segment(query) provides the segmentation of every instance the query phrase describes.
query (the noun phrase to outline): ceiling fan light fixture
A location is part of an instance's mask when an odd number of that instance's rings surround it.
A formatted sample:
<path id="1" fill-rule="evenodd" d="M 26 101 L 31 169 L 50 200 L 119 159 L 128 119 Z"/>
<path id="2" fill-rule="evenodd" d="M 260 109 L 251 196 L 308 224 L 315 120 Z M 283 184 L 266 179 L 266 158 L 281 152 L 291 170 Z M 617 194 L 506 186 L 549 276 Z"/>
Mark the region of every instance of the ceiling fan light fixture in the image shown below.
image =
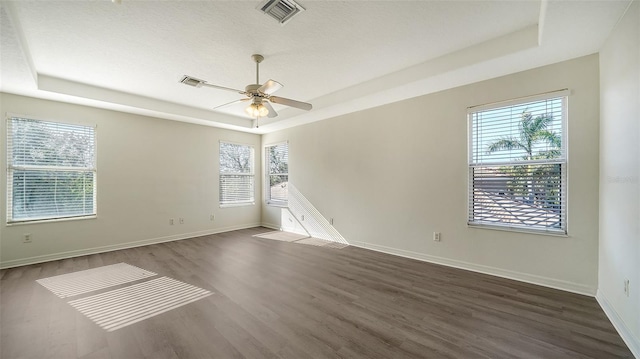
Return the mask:
<path id="1" fill-rule="evenodd" d="M 268 108 L 261 103 L 260 104 L 252 103 L 252 104 L 248 106 L 245 110 L 251 117 L 266 117 L 269 113 L 269 112 Z"/>
<path id="2" fill-rule="evenodd" d="M 211 84 L 206 81 L 186 75 L 182 76 L 180 82 L 186 85 L 198 88 L 203 87 L 207 87 L 221 90 L 232 91 L 247 96 L 245 98 L 214 107 L 214 110 L 224 106 L 247 101 L 251 101 L 250 105 L 244 109 L 251 118 L 256 118 L 256 125 L 258 118 L 263 117 L 276 118 L 278 114 L 271 104 L 277 104 L 296 108 L 308 111 L 312 109 L 312 104 L 281 97 L 271 95 L 283 87 L 281 83 L 273 80 L 269 80 L 260 86 L 259 80 L 259 65 L 265 58 L 259 54 L 254 54 L 251 56 L 256 65 L 256 83 L 247 85 L 244 91 L 222 86 Z"/>

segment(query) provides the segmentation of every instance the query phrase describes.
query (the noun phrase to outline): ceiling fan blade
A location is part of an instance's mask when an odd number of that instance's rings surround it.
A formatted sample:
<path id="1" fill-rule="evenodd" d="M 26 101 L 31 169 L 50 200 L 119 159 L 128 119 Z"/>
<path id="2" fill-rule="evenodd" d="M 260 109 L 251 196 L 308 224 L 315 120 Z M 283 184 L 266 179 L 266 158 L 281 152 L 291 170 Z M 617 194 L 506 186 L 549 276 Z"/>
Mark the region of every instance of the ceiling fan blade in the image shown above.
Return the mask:
<path id="1" fill-rule="evenodd" d="M 241 99 L 237 100 L 227 103 L 217 106 L 213 108 L 214 110 L 219 108 L 223 107 L 237 103 L 244 102 L 250 100 L 250 98 L 243 98 L 245 99 Z"/>
<path id="2" fill-rule="evenodd" d="M 286 98 L 272 96 L 268 98 L 270 99 L 269 100 L 274 103 L 288 106 L 297 108 L 308 111 L 312 109 L 312 104 L 307 103 L 294 100 Z"/>
<path id="3" fill-rule="evenodd" d="M 283 85 L 276 81 L 270 79 L 261 86 L 257 91 L 269 95 L 277 91 L 283 87 Z"/>
<path id="4" fill-rule="evenodd" d="M 269 118 L 273 118 L 278 116 L 277 112 L 275 110 L 268 101 L 262 101 L 262 103 L 269 111 L 267 117 Z"/>

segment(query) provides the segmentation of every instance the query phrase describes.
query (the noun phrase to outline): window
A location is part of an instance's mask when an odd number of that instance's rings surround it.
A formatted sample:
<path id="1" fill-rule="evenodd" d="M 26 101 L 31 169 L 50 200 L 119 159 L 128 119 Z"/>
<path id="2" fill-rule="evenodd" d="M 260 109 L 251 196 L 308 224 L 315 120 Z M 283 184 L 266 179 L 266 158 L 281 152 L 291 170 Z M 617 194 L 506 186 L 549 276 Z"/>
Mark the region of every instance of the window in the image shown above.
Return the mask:
<path id="1" fill-rule="evenodd" d="M 220 142 L 220 156 L 219 197 L 221 206 L 230 206 L 248 204 L 254 204 L 254 149 L 252 146 L 225 142 Z"/>
<path id="2" fill-rule="evenodd" d="M 7 223 L 11 223 L 90 216 L 96 215 L 96 144 L 94 127 L 44 121 L 15 117 L 9 117 L 7 123 Z"/>
<path id="3" fill-rule="evenodd" d="M 266 200 L 267 204 L 283 206 L 287 206 L 288 200 L 288 145 L 287 141 L 282 143 L 268 146 L 265 149 L 265 159 L 267 171 L 266 186 Z"/>
<path id="4" fill-rule="evenodd" d="M 475 226 L 486 226 L 566 234 L 567 223 L 566 172 L 567 165 L 566 136 L 566 114 L 568 89 L 521 100 L 469 108 L 469 201 L 468 224 Z"/>

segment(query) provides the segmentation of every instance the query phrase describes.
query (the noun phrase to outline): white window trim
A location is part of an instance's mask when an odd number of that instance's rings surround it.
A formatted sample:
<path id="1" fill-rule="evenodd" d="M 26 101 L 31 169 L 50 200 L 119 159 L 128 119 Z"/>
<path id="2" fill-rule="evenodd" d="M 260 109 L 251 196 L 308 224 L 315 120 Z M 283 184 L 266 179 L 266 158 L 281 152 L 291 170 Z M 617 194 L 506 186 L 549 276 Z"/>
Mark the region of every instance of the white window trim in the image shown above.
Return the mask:
<path id="1" fill-rule="evenodd" d="M 268 144 L 263 146 L 264 152 L 263 150 L 264 155 L 263 158 L 265 165 L 264 164 L 265 172 L 264 186 L 264 191 L 265 203 L 269 206 L 285 208 L 288 207 L 288 199 L 285 201 L 271 200 L 270 197 L 271 190 L 270 185 L 270 175 L 271 177 L 269 160 L 267 156 L 268 152 L 268 148 L 284 144 L 288 145 L 287 146 L 287 166 L 289 166 L 289 142 L 287 139 L 286 141 L 282 141 Z M 289 182 L 289 170 L 286 174 Z"/>
<path id="2" fill-rule="evenodd" d="M 37 224 L 41 224 L 57 222 L 76 221 L 80 220 L 95 219 L 97 218 L 97 215 L 88 215 L 84 216 L 67 217 L 55 218 L 43 219 L 24 221 L 14 222 L 10 222 L 6 223 L 7 228 L 8 227 L 26 225 Z"/>
<path id="3" fill-rule="evenodd" d="M 552 91 L 539 94 L 512 99 L 479 105 L 471 106 L 467 108 L 467 114 L 510 106 L 518 105 L 524 103 L 529 102 L 533 102 L 555 98 L 562 97 L 568 97 L 572 92 L 568 89 L 562 89 L 560 90 Z"/>
<path id="4" fill-rule="evenodd" d="M 467 126 L 468 156 L 467 173 L 468 177 L 467 182 L 467 204 L 466 209 L 467 227 L 476 229 L 505 231 L 549 236 L 564 237 L 569 237 L 569 170 L 569 154 L 568 131 L 568 98 L 571 94 L 571 89 L 562 89 L 524 97 L 480 105 L 467 107 Z M 472 125 L 473 127 L 472 116 L 473 113 L 531 102 L 541 101 L 554 98 L 562 98 L 562 135 L 561 139 L 564 152 L 564 159 L 561 161 L 535 161 L 529 163 L 562 163 L 562 176 L 564 180 L 564 185 L 563 192 L 565 200 L 563 229 L 555 229 L 529 228 L 500 224 L 482 224 L 474 223 L 469 221 L 469 214 L 471 211 L 470 189 L 473 178 L 471 173 L 473 150 Z M 490 166 L 490 163 L 485 164 Z"/>
<path id="5" fill-rule="evenodd" d="M 224 174 L 220 172 L 220 151 L 218 154 L 218 186 L 220 186 L 220 176 L 225 175 L 245 176 L 249 177 L 253 177 L 254 181 L 253 188 L 253 200 L 241 201 L 225 203 L 221 203 L 221 199 L 219 197 L 219 208 L 230 208 L 237 207 L 254 206 L 255 204 L 256 191 L 255 180 L 255 148 L 253 145 L 245 143 L 230 141 L 223 140 L 219 140 L 218 149 L 219 151 L 222 143 L 242 146 L 246 146 L 250 148 L 252 152 L 252 156 L 251 173 L 224 173 Z"/>
<path id="6" fill-rule="evenodd" d="M 246 202 L 229 203 L 225 204 L 219 204 L 219 208 L 227 208 L 240 207 L 253 206 L 255 205 L 255 201 L 251 201 L 251 202 L 248 201 Z"/>
<path id="7" fill-rule="evenodd" d="M 6 226 L 13 226 L 31 224 L 47 223 L 79 220 L 94 219 L 98 216 L 97 194 L 98 184 L 98 128 L 97 124 L 80 121 L 66 120 L 61 120 L 53 118 L 7 112 L 5 114 L 5 134 L 4 138 L 5 144 L 6 177 L 5 196 L 5 201 L 6 205 L 5 212 L 5 220 Z M 12 166 L 9 160 L 13 150 L 9 147 L 8 135 L 10 135 L 9 130 L 9 121 L 14 118 L 20 118 L 38 121 L 49 122 L 90 127 L 94 128 L 94 155 L 93 168 L 86 168 L 86 169 L 75 167 L 69 168 L 70 170 L 93 171 L 93 213 L 75 216 L 60 217 L 54 218 L 51 217 L 12 221 L 10 216 L 13 199 L 11 195 L 12 183 L 10 176 L 13 170 L 18 169 L 52 169 L 63 170 L 67 167 L 47 166 Z"/>

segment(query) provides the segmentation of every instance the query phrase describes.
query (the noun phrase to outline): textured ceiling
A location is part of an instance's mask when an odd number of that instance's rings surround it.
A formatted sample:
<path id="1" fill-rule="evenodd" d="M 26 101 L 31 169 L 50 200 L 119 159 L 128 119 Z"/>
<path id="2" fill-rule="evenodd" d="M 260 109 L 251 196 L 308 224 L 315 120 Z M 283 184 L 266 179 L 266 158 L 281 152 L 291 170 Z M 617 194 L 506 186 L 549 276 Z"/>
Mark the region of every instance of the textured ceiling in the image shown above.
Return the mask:
<path id="1" fill-rule="evenodd" d="M 1 2 L 1 91 L 84 104 L 165 118 L 232 128 L 253 132 L 266 132 L 330 117 L 459 85 L 597 52 L 630 1 L 299 1 L 307 9 L 284 26 L 256 10 L 257 1 L 123 1 L 120 5 L 107 1 L 57 1 Z M 222 86 L 242 89 L 255 81 L 255 67 L 249 56 L 254 53 L 264 54 L 260 80 L 275 79 L 286 86 L 276 95 L 314 103 L 314 110 L 308 112 L 276 106 L 281 116 L 264 122 L 260 129 L 252 129 L 251 121 L 244 117 L 243 106 L 230 106 L 214 112 L 213 107 L 240 98 L 235 93 L 207 88 L 192 88 L 177 82 L 185 73 Z"/>

